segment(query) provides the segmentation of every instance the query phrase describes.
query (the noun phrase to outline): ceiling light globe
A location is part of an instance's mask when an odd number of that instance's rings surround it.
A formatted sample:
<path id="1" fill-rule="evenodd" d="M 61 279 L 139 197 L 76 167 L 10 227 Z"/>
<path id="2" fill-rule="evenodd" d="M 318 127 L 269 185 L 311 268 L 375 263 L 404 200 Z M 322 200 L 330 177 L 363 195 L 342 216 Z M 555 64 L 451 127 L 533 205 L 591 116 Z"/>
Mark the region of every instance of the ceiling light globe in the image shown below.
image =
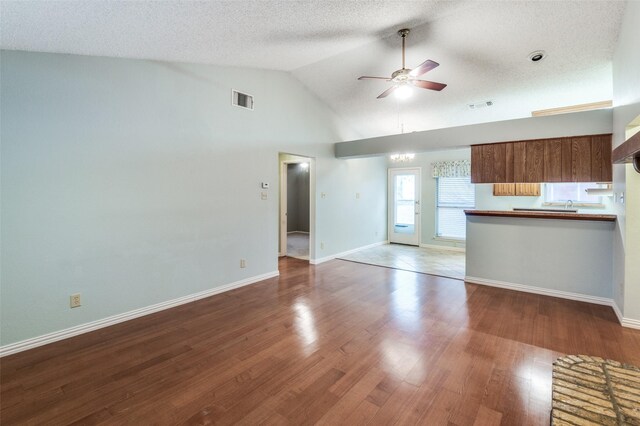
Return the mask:
<path id="1" fill-rule="evenodd" d="M 400 85 L 394 92 L 396 98 L 401 99 L 405 99 L 411 97 L 413 93 L 412 88 L 405 84 L 404 85 Z"/>

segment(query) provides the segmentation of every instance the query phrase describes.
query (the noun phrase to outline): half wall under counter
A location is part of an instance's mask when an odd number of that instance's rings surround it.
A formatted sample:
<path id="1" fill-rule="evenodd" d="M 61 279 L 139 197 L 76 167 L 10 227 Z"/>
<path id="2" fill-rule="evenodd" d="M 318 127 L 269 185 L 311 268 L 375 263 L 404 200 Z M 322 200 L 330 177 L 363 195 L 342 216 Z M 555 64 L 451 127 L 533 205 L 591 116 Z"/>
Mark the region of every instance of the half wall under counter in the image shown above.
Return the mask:
<path id="1" fill-rule="evenodd" d="M 466 282 L 475 283 L 601 304 L 612 305 L 613 288 L 612 283 L 613 258 L 612 254 L 615 223 L 615 215 L 598 215 L 563 213 L 554 214 L 546 212 L 476 211 L 466 211 Z"/>

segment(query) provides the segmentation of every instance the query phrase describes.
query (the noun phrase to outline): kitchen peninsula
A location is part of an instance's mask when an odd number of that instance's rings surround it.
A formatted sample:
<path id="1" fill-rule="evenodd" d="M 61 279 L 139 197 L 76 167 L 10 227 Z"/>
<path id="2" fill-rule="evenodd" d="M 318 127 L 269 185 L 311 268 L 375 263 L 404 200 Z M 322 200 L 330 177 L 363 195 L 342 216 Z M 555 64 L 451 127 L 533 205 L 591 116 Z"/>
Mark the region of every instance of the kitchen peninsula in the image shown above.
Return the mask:
<path id="1" fill-rule="evenodd" d="M 616 215 L 529 211 L 486 211 L 467 210 L 466 271 L 465 281 L 475 283 L 602 304 L 610 304 L 612 297 L 612 247 Z"/>

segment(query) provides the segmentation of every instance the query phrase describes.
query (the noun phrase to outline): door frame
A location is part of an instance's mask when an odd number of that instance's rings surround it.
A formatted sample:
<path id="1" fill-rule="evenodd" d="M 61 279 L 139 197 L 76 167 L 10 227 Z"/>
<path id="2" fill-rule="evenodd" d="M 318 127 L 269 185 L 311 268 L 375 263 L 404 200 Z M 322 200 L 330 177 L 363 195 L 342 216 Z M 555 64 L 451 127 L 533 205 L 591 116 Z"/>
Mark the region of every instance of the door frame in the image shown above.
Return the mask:
<path id="1" fill-rule="evenodd" d="M 418 248 L 421 244 L 422 200 L 422 172 L 421 167 L 398 167 L 396 168 L 388 168 L 388 173 L 387 204 L 388 204 L 387 215 L 388 219 L 387 224 L 387 238 L 390 243 L 392 243 L 392 235 L 394 227 L 394 209 L 395 201 L 394 194 L 395 190 L 394 185 L 393 173 L 399 171 L 411 171 L 416 172 L 417 176 L 416 181 L 416 194 L 417 202 L 415 214 L 416 218 L 414 226 L 415 232 L 417 236 L 417 244 Z M 414 245 L 409 243 L 399 243 L 401 244 Z"/>
<path id="2" fill-rule="evenodd" d="M 285 160 L 279 160 L 279 187 L 279 208 L 278 223 L 279 235 L 278 240 L 279 244 L 278 253 L 278 257 L 282 257 L 287 255 L 286 249 L 287 244 L 287 166 L 291 164 L 309 163 L 309 239 L 309 261 L 315 258 L 315 212 L 316 208 L 315 201 L 315 158 L 297 154 L 283 153 L 278 154 L 293 157 Z"/>

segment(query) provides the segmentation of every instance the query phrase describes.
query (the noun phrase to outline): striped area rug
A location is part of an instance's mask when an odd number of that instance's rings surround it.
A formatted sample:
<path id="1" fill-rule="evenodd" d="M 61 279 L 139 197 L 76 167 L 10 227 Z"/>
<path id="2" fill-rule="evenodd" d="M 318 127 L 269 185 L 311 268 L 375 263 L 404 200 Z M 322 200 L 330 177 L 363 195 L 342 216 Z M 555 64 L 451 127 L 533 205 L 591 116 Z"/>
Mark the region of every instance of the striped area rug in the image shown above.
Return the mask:
<path id="1" fill-rule="evenodd" d="M 553 367 L 551 424 L 560 426 L 567 425 L 640 425 L 640 368 L 593 356 L 579 355 L 570 355 L 556 359 Z"/>

